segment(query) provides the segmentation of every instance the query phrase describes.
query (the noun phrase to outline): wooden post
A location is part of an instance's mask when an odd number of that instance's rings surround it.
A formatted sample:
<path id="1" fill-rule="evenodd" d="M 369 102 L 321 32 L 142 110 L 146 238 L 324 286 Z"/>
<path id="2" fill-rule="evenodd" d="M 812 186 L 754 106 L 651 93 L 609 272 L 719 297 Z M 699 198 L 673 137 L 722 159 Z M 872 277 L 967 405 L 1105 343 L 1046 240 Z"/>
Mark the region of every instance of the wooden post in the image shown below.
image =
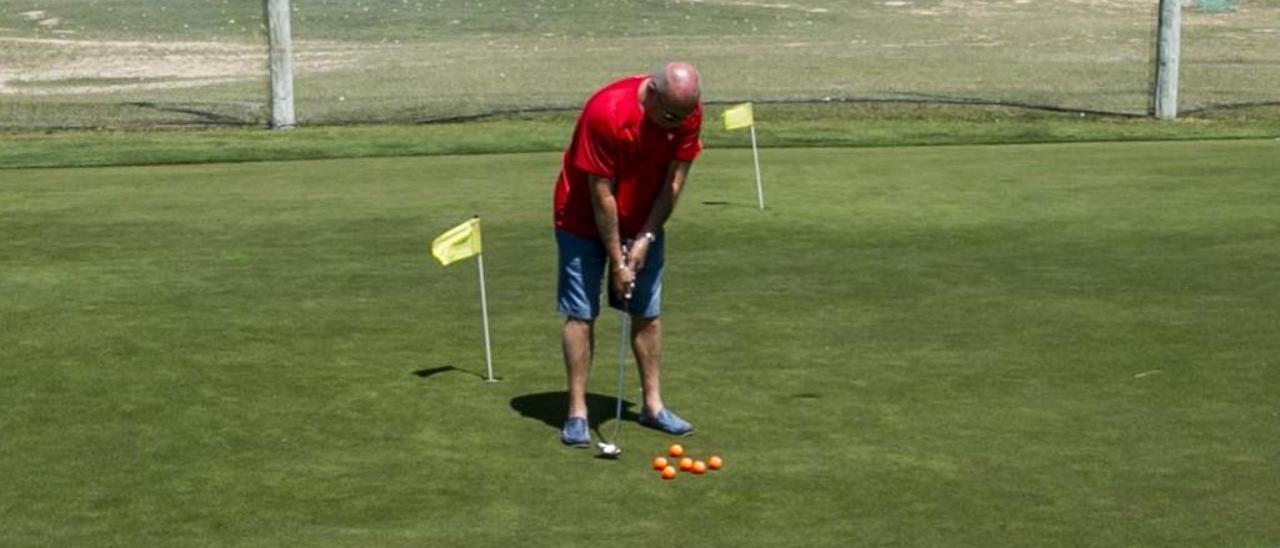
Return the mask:
<path id="1" fill-rule="evenodd" d="M 270 70 L 271 129 L 287 129 L 295 126 L 292 62 L 292 49 L 289 0 L 266 0 L 267 6 Z"/>
<path id="2" fill-rule="evenodd" d="M 1160 0 L 1157 45 L 1157 70 L 1154 103 L 1156 117 L 1161 120 L 1172 120 L 1177 117 L 1178 103 L 1178 89 L 1181 9 L 1180 0 Z"/>

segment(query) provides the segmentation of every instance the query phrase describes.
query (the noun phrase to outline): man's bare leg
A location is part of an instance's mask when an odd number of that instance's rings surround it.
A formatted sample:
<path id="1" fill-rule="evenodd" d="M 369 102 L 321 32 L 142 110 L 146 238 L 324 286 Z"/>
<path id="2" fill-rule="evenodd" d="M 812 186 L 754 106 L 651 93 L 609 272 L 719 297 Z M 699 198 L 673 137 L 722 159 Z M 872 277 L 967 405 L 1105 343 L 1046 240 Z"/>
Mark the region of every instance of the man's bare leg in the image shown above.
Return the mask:
<path id="1" fill-rule="evenodd" d="M 640 373 L 644 399 L 643 412 L 648 416 L 652 417 L 664 408 L 660 387 L 661 345 L 661 324 L 658 318 L 644 318 L 637 315 L 632 315 L 632 343 L 633 349 Z"/>
<path id="2" fill-rule="evenodd" d="M 587 418 L 586 393 L 594 343 L 593 327 L 595 322 L 570 317 L 566 319 L 562 332 L 562 344 L 567 377 L 568 411 L 568 418 Z"/>

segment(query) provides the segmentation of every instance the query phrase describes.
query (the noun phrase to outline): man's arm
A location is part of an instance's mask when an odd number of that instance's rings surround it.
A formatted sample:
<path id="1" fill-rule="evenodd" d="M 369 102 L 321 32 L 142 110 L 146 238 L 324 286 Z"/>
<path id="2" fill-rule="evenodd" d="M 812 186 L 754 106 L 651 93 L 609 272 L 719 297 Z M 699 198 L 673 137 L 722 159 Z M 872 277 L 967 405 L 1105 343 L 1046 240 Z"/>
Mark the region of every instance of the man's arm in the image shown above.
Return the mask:
<path id="1" fill-rule="evenodd" d="M 649 217 L 641 231 L 641 234 L 659 232 L 674 210 L 681 192 L 686 180 L 691 166 L 691 162 L 672 162 L 667 173 L 666 180 L 662 186 L 651 210 Z M 637 238 L 636 244 L 631 251 L 630 264 L 635 271 L 642 268 L 647 254 L 649 241 L 645 238 Z"/>
<path id="2" fill-rule="evenodd" d="M 666 181 L 660 190 L 650 214 L 642 232 L 658 232 L 669 218 L 675 207 L 691 166 L 691 162 L 673 162 L 668 170 Z"/>
<path id="3" fill-rule="evenodd" d="M 620 295 L 626 294 L 626 288 L 634 281 L 634 270 L 629 267 L 623 256 L 614 184 L 611 180 L 588 174 L 588 181 L 595 222 L 602 242 L 610 259 L 614 285 L 613 290 Z"/>

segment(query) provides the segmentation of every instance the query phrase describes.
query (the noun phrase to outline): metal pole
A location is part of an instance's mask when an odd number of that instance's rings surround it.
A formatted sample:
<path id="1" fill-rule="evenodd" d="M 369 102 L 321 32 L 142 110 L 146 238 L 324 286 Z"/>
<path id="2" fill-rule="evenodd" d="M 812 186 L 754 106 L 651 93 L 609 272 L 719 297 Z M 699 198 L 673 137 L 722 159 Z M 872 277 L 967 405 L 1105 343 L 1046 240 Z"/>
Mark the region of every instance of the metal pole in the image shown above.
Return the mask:
<path id="1" fill-rule="evenodd" d="M 292 49 L 289 0 L 267 0 L 267 8 L 270 68 L 271 128 L 276 129 L 287 129 L 295 126 L 292 57 Z"/>
<path id="2" fill-rule="evenodd" d="M 479 271 L 481 302 L 482 300 L 482 317 L 484 332 L 486 363 L 486 367 L 487 375 L 486 382 L 496 382 L 493 372 L 493 368 L 491 356 L 490 331 L 487 310 L 487 300 L 485 288 L 485 281 L 483 263 L 483 251 L 477 255 L 477 262 Z"/>
<path id="3" fill-rule="evenodd" d="M 1172 120 L 1177 117 L 1178 103 L 1178 90 L 1181 6 L 1180 0 L 1160 0 L 1157 46 L 1157 73 L 1154 103 L 1156 117 L 1161 120 Z"/>
<path id="4" fill-rule="evenodd" d="M 756 178 L 757 185 L 758 203 L 760 209 L 765 210 L 762 182 L 758 153 L 755 125 L 753 123 L 750 127 L 750 131 L 752 140 L 753 154 Z"/>

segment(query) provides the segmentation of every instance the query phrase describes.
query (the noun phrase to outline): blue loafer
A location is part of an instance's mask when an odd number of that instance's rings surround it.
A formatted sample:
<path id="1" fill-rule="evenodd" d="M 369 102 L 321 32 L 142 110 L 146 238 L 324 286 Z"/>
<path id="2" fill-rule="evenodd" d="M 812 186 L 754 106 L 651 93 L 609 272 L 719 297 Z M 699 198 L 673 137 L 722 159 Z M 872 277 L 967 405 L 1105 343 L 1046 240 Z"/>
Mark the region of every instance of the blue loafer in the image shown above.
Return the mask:
<path id="1" fill-rule="evenodd" d="M 577 417 L 572 417 L 565 421 L 561 434 L 561 440 L 564 445 L 577 448 L 589 448 L 591 444 L 588 422 L 585 418 Z"/>
<path id="2" fill-rule="evenodd" d="M 692 425 L 678 416 L 667 408 L 664 408 L 658 412 L 656 416 L 651 417 L 642 412 L 638 422 L 642 425 L 662 431 L 669 434 L 680 436 L 686 436 L 692 433 L 693 429 Z"/>

